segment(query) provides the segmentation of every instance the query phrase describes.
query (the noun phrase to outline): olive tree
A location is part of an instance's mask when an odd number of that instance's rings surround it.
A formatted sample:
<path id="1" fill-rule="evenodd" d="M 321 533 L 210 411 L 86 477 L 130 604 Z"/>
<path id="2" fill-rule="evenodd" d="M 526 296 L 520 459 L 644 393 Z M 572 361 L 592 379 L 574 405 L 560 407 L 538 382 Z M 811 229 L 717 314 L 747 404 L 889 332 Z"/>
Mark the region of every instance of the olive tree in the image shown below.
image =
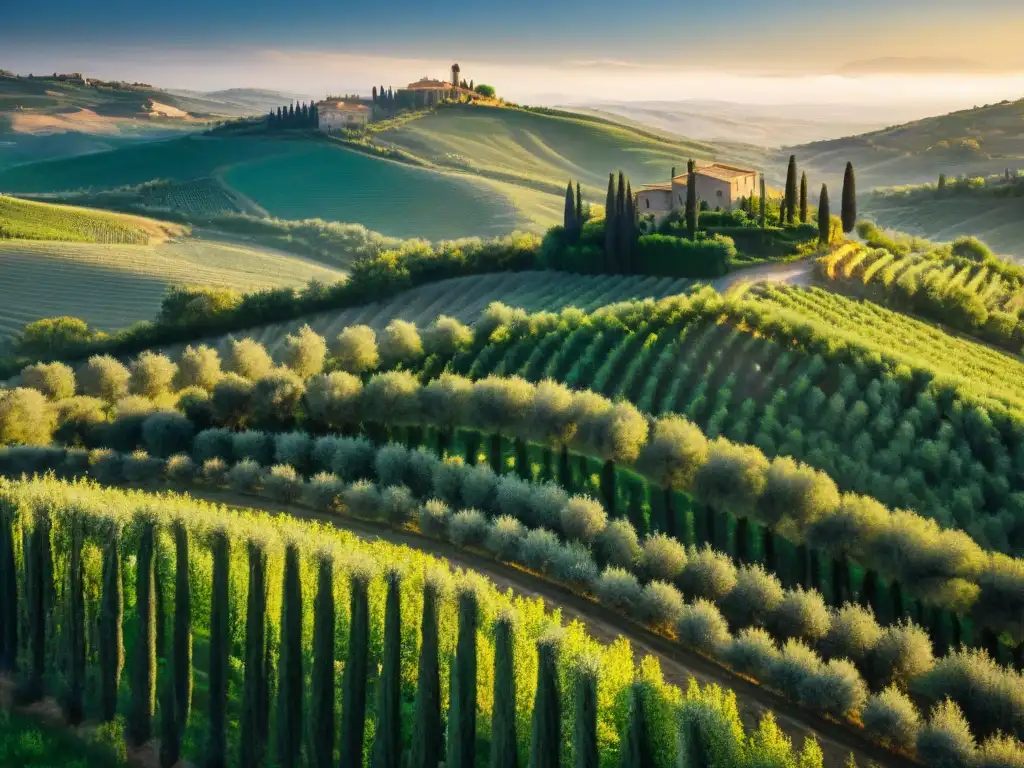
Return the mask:
<path id="1" fill-rule="evenodd" d="M 705 546 L 701 550 L 691 549 L 684 567 L 677 580 L 686 595 L 720 602 L 735 587 L 737 579 L 737 571 L 729 556 Z"/>
<path id="2" fill-rule="evenodd" d="M 639 542 L 639 538 L 633 525 L 627 519 L 617 519 L 609 522 L 598 538 L 596 545 L 597 551 L 607 564 L 629 570 L 633 569 L 641 558 L 642 550 Z"/>
<path id="3" fill-rule="evenodd" d="M 735 587 L 726 595 L 722 605 L 723 612 L 734 627 L 764 626 L 784 598 L 784 588 L 776 575 L 768 572 L 759 564 L 743 565 L 737 570 Z"/>
<path id="4" fill-rule="evenodd" d="M 79 386 L 83 394 L 99 398 L 111 403 L 124 397 L 128 394 L 128 386 L 131 375 L 129 371 L 120 361 L 109 355 L 95 355 L 89 359 L 85 365 L 79 369 L 78 376 Z"/>
<path id="5" fill-rule="evenodd" d="M 318 428 L 339 431 L 343 431 L 359 424 L 361 420 L 361 402 L 363 391 L 363 382 L 357 376 L 343 371 L 336 371 L 331 373 L 313 376 L 306 384 L 305 403 L 307 416 Z"/>
<path id="6" fill-rule="evenodd" d="M 371 327 L 364 325 L 348 326 L 342 331 L 331 346 L 331 353 L 338 369 L 357 375 L 361 375 L 377 369 L 379 362 L 379 356 L 376 335 Z"/>
<path id="7" fill-rule="evenodd" d="M 648 578 L 667 582 L 674 583 L 681 573 L 687 562 L 687 554 L 684 546 L 673 538 L 661 533 L 657 533 L 648 536 L 644 542 L 640 559 L 641 567 Z"/>
<path id="8" fill-rule="evenodd" d="M 98 398 L 81 395 L 62 400 L 54 405 L 56 420 L 55 439 L 67 446 L 82 446 L 93 447 L 97 444 L 98 430 L 107 420 L 106 404 Z"/>
<path id="9" fill-rule="evenodd" d="M 787 519 L 795 523 L 798 531 L 836 509 L 840 501 L 839 492 L 833 480 L 827 475 L 788 457 L 780 457 L 773 460 L 767 468 L 763 490 L 758 499 L 757 512 L 759 518 L 768 525 L 777 526 Z"/>
<path id="10" fill-rule="evenodd" d="M 420 384 L 414 375 L 404 370 L 374 374 L 363 389 L 361 400 L 364 420 L 379 423 L 386 428 L 394 424 L 405 423 L 416 419 L 420 413 L 419 404 Z"/>
<path id="11" fill-rule="evenodd" d="M 926 631 L 912 622 L 907 621 L 885 627 L 870 654 L 869 663 L 873 680 L 877 687 L 894 684 L 903 689 L 907 688 L 912 680 L 926 673 L 936 665 L 930 637 Z"/>
<path id="12" fill-rule="evenodd" d="M 656 420 L 650 440 L 643 449 L 637 462 L 638 468 L 654 482 L 667 489 L 685 491 L 691 488 L 698 470 L 708 460 L 709 448 L 707 440 L 699 428 L 682 417 L 675 415 L 667 415 Z"/>
<path id="13" fill-rule="evenodd" d="M 447 449 L 455 429 L 466 422 L 470 413 L 473 389 L 473 384 L 470 379 L 449 373 L 444 374 L 429 381 L 420 391 L 420 405 L 423 413 L 428 415 L 439 431 L 438 453 L 442 455 Z"/>
<path id="14" fill-rule="evenodd" d="M 976 743 L 970 727 L 959 706 L 951 700 L 947 699 L 934 706 L 928 721 L 918 732 L 916 742 L 917 757 L 923 764 L 937 768 L 969 768 L 973 766 L 976 749 Z"/>
<path id="15" fill-rule="evenodd" d="M 812 643 L 816 643 L 827 634 L 830 626 L 830 615 L 821 593 L 815 590 L 805 591 L 801 586 L 793 590 L 787 590 L 772 614 L 770 622 L 775 635 L 781 639 L 797 638 Z"/>
<path id="16" fill-rule="evenodd" d="M 473 334 L 470 328 L 456 319 L 446 315 L 440 315 L 423 331 L 422 338 L 423 348 L 426 356 L 437 355 L 441 357 L 452 357 L 457 353 L 469 348 L 473 341 Z"/>
<path id="17" fill-rule="evenodd" d="M 210 391 L 221 377 L 221 363 L 218 351 L 206 345 L 193 346 L 189 344 L 181 354 L 178 361 L 178 368 L 174 383 L 177 390 L 195 386 Z"/>
<path id="18" fill-rule="evenodd" d="M 288 370 L 278 370 L 257 381 L 254 386 L 252 394 L 252 423 L 258 428 L 273 430 L 290 429 L 295 425 L 305 390 L 304 384 L 300 378 Z"/>
<path id="19" fill-rule="evenodd" d="M 254 384 L 251 380 L 236 373 L 232 372 L 223 376 L 214 386 L 209 401 L 213 416 L 217 424 L 233 429 L 240 429 L 247 426 L 252 415 Z"/>
<path id="20" fill-rule="evenodd" d="M 532 408 L 528 418 L 529 429 L 532 435 L 544 442 L 564 446 L 571 442 L 577 430 L 576 412 L 574 408 L 574 393 L 566 385 L 551 379 L 546 379 L 537 384 L 533 395 Z"/>
<path id="21" fill-rule="evenodd" d="M 51 442 L 56 423 L 56 413 L 44 395 L 36 389 L 18 388 L 11 390 L 0 390 L 0 444 L 45 445 Z"/>
<path id="22" fill-rule="evenodd" d="M 287 335 L 285 339 L 283 357 L 284 364 L 298 376 L 303 379 L 307 379 L 322 372 L 327 356 L 327 342 L 306 323 L 297 333 Z"/>
<path id="23" fill-rule="evenodd" d="M 147 416 L 142 425 L 142 440 L 147 452 L 151 455 L 160 458 L 167 458 L 173 455 L 187 452 L 191 449 L 195 431 L 194 424 L 182 414 L 176 411 L 163 411 Z"/>
<path id="24" fill-rule="evenodd" d="M 229 345 L 225 366 L 228 371 L 250 380 L 256 380 L 270 373 L 274 367 L 274 362 L 267 350 L 263 345 L 248 337 L 247 337 L 239 340 L 231 339 Z"/>
<path id="25" fill-rule="evenodd" d="M 139 395 L 153 399 L 170 391 L 173 383 L 176 371 L 176 366 L 166 355 L 148 351 L 144 351 L 130 364 L 129 390 L 131 394 Z"/>
<path id="26" fill-rule="evenodd" d="M 909 752 L 914 749 L 921 726 L 921 717 L 916 707 L 909 697 L 895 686 L 889 686 L 880 692 L 870 696 L 862 714 L 865 730 L 884 746 Z"/>
<path id="27" fill-rule="evenodd" d="M 847 658 L 863 669 L 883 632 L 871 610 L 855 604 L 848 603 L 832 613 L 829 630 L 818 644 L 825 658 Z"/>
<path id="28" fill-rule="evenodd" d="M 414 323 L 394 318 L 385 328 L 380 335 L 378 345 L 381 364 L 386 368 L 392 368 L 401 364 L 408 366 L 422 358 L 424 352 L 418 329 Z"/>
<path id="29" fill-rule="evenodd" d="M 709 447 L 707 460 L 694 474 L 694 492 L 699 500 L 717 510 L 729 513 L 739 518 L 746 517 L 753 512 L 765 488 L 769 463 L 762 453 L 754 447 L 736 444 L 718 437 Z"/>
<path id="30" fill-rule="evenodd" d="M 76 381 L 74 372 L 70 366 L 59 362 L 52 363 L 39 363 L 25 367 L 22 372 L 22 380 L 25 387 L 39 391 L 51 400 L 61 400 L 75 396 Z"/>
<path id="31" fill-rule="evenodd" d="M 569 499 L 567 504 L 561 509 L 560 518 L 561 529 L 564 536 L 569 539 L 579 541 L 588 546 L 592 545 L 606 526 L 608 521 L 605 509 L 599 502 L 587 496 L 577 495 Z"/>

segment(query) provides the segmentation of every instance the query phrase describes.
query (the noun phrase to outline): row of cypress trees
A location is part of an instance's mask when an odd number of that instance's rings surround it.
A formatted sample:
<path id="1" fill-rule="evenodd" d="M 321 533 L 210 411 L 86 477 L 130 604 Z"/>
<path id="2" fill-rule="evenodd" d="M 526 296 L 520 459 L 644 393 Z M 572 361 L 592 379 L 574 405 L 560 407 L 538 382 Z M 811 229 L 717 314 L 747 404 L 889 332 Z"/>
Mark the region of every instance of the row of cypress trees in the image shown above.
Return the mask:
<path id="1" fill-rule="evenodd" d="M 563 222 L 563 227 L 568 242 L 574 243 L 579 241 L 585 221 L 581 188 L 579 182 L 576 183 L 575 192 L 571 180 L 567 184 Z"/>
<path id="2" fill-rule="evenodd" d="M 789 159 L 784 197 L 780 214 L 780 220 L 791 225 L 796 223 L 799 211 L 799 223 L 808 223 L 809 212 L 807 172 L 801 172 L 798 186 L 798 169 L 795 155 L 791 155 Z M 855 172 L 852 162 L 847 162 L 844 175 L 841 210 L 842 229 L 844 233 L 852 232 L 856 224 L 857 213 Z M 830 234 L 830 206 L 827 185 L 823 184 L 820 195 L 818 219 L 819 237 L 822 242 L 828 242 Z"/>
<path id="3" fill-rule="evenodd" d="M 610 174 L 606 199 L 605 226 L 605 271 L 618 274 L 633 274 L 636 245 L 639 235 L 636 218 L 635 204 L 630 183 L 625 178 L 623 173 L 619 170 L 617 186 L 614 173 Z"/>
<path id="4" fill-rule="evenodd" d="M 362 766 L 366 736 L 370 627 L 368 592 L 373 568 L 356 563 L 350 572 L 350 626 L 342 684 L 342 709 L 336 746 L 334 554 L 318 552 L 310 694 L 307 710 L 302 635 L 303 597 L 300 548 L 294 540 L 285 546 L 279 646 L 275 665 L 267 614 L 267 545 L 252 539 L 248 543 L 248 594 L 245 610 L 244 670 L 238 764 L 249 768 L 267 765 L 274 669 L 278 670 L 275 763 L 281 766 L 334 766 L 337 747 L 342 768 Z M 131 551 L 135 560 L 133 632 L 126 734 L 127 743 L 138 747 L 159 734 L 161 766 L 172 766 L 181 759 L 182 737 L 190 715 L 192 680 L 192 598 L 189 578 L 190 534 L 179 521 L 171 529 L 175 552 L 174 609 L 171 617 L 160 595 L 158 522 L 144 514 L 124 529 L 114 522 L 98 532 L 103 541 L 98 620 L 100 719 L 115 719 L 124 660 L 123 551 Z M 445 766 L 473 768 L 477 765 L 477 713 L 479 598 L 470 582 L 458 592 L 458 642 L 453 663 L 446 733 L 442 710 L 438 626 L 442 581 L 425 578 L 417 681 L 409 755 L 403 755 L 401 683 L 402 635 L 401 570 L 387 570 L 382 669 L 378 683 L 371 765 L 376 768 Z M 204 764 L 216 768 L 228 766 L 228 704 L 231 535 L 221 528 L 205 536 L 212 559 L 208 676 L 209 693 Z M 48 630 L 57 603 L 50 520 L 43 512 L 28 521 L 24 566 L 29 665 L 18 693 L 25 700 L 43 696 Z M 69 722 L 82 722 L 85 710 L 86 640 L 83 552 L 86 522 L 72 511 L 67 569 L 61 589 L 68 616 L 61 649 L 67 675 L 64 709 Z M 529 746 L 531 768 L 556 768 L 561 764 L 563 699 L 558 677 L 559 631 L 554 629 L 537 641 L 538 673 Z M 491 726 L 491 768 L 519 768 L 513 635 L 516 616 L 508 610 L 495 620 L 494 705 Z M 0 509 L 0 567 L 3 671 L 17 672 L 18 601 L 8 585 L 17 580 L 11 510 Z M 575 678 L 574 764 L 583 768 L 599 766 L 597 715 L 597 666 L 582 663 Z M 621 766 L 650 766 L 651 752 L 640 684 L 634 687 L 629 723 L 621 743 Z M 171 623 L 170 644 L 160 641 L 165 624 Z M 309 714 L 307 751 L 304 717 Z"/>
<path id="5" fill-rule="evenodd" d="M 268 113 L 267 125 L 270 130 L 278 130 L 292 128 L 315 128 L 318 124 L 318 108 L 314 102 L 293 104 L 272 110 Z"/>

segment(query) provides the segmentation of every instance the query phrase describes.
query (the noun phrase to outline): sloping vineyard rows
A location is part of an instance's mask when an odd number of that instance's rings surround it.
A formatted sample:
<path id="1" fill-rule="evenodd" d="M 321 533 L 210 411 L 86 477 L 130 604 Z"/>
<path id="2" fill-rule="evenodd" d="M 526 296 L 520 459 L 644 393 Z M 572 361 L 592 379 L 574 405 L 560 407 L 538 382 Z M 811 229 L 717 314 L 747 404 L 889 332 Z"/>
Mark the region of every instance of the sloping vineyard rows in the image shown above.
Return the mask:
<path id="1" fill-rule="evenodd" d="M 811 741 L 795 754 L 769 716 L 754 738 L 746 738 L 733 697 L 713 687 L 682 692 L 664 683 L 656 661 L 648 658 L 635 667 L 628 641 L 601 647 L 576 623 L 557 631 L 541 600 L 512 598 L 472 572 L 453 576 L 444 562 L 383 542 L 367 543 L 341 531 L 280 517 L 234 511 L 187 499 L 114 491 L 47 480 L 0 485 L 0 609 L 3 613 L 0 660 L 27 703 L 57 693 L 68 721 L 78 725 L 86 716 L 106 723 L 123 715 L 127 744 L 141 747 L 159 735 L 160 761 L 169 766 L 182 758 L 210 765 L 362 765 L 368 755 L 375 765 L 401 766 L 404 752 L 417 765 L 455 764 L 488 764 L 495 748 L 506 761 L 491 764 L 571 765 L 582 753 L 595 756 L 588 765 L 619 766 L 622 743 L 646 756 L 641 764 L 669 768 L 679 758 L 740 767 L 764 765 L 769 756 L 811 768 L 822 765 L 821 750 Z"/>
<path id="2" fill-rule="evenodd" d="M 216 179 L 204 178 L 188 182 L 174 183 L 163 186 L 156 187 L 152 193 L 143 195 L 142 200 L 144 205 L 168 209 L 199 217 L 223 216 L 241 212 L 239 205 Z"/>
<path id="3" fill-rule="evenodd" d="M 0 239 L 12 238 L 72 241 L 117 244 L 147 244 L 153 233 L 133 222 L 130 217 L 99 211 L 38 203 L 0 195 Z"/>

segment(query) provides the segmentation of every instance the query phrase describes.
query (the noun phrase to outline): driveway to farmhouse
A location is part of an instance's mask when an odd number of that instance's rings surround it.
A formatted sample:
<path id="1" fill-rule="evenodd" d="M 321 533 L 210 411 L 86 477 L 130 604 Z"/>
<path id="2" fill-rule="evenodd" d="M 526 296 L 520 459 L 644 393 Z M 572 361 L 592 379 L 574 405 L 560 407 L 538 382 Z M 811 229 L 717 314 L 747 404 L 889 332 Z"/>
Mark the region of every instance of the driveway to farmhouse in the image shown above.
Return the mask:
<path id="1" fill-rule="evenodd" d="M 710 281 L 710 285 L 720 293 L 724 294 L 738 290 L 740 286 L 766 282 L 781 282 L 799 286 L 807 286 L 811 284 L 813 265 L 812 259 L 803 260 L 785 263 L 769 264 L 738 270 L 720 278 Z"/>

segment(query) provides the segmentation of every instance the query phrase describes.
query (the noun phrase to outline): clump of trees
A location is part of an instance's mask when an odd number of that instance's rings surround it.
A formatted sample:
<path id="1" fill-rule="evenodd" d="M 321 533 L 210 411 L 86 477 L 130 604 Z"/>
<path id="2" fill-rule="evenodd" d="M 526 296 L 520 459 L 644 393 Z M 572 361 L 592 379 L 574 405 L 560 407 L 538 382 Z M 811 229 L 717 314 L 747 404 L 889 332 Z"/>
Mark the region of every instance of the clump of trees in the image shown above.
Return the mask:
<path id="1" fill-rule="evenodd" d="M 294 103 L 278 107 L 268 113 L 266 122 L 268 130 L 277 131 L 289 129 L 316 128 L 318 124 L 318 106 L 313 102 L 306 103 L 304 102 Z"/>

